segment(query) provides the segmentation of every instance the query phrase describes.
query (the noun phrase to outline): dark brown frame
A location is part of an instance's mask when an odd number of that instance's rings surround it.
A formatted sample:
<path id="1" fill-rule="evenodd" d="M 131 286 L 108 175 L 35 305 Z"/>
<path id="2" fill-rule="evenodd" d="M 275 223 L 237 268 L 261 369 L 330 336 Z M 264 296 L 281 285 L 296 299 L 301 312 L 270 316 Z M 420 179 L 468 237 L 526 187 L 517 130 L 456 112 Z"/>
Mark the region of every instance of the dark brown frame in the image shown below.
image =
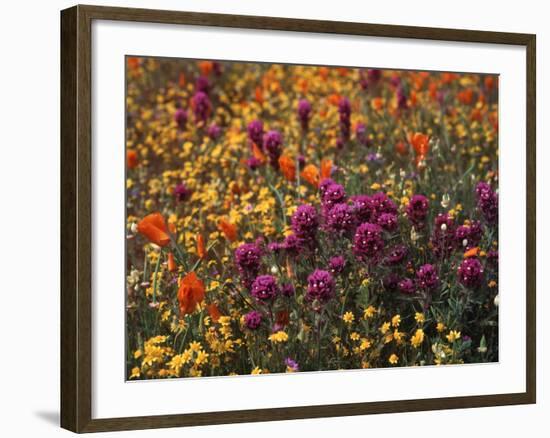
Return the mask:
<path id="1" fill-rule="evenodd" d="M 511 33 L 294 19 L 282 18 L 87 6 L 80 5 L 61 11 L 61 426 L 75 432 L 90 432 L 281 420 L 478 407 L 536 403 L 536 146 L 536 35 Z M 91 138 L 91 20 L 109 20 L 290 31 L 484 43 L 526 46 L 527 158 L 527 229 L 526 260 L 527 279 L 526 362 L 526 392 L 505 394 L 359 403 L 187 414 L 99 419 L 91 419 L 92 396 L 91 239 L 91 185 L 92 171 Z"/>

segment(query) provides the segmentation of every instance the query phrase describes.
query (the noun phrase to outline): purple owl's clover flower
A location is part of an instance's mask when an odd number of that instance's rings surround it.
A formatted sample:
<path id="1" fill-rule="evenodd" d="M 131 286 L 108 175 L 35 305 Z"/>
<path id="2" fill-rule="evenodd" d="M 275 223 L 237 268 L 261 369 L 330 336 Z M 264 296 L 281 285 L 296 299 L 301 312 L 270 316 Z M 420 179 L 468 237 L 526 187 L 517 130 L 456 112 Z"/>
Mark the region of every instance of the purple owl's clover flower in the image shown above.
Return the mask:
<path id="1" fill-rule="evenodd" d="M 465 286 L 471 288 L 479 286 L 482 283 L 484 270 L 482 265 L 477 258 L 466 258 L 460 265 L 458 269 L 458 274 L 459 282 Z"/>
<path id="2" fill-rule="evenodd" d="M 271 275 L 260 275 L 253 281 L 251 289 L 251 295 L 259 301 L 266 302 L 273 300 L 280 292 L 279 286 L 278 286 L 275 278 Z"/>
<path id="3" fill-rule="evenodd" d="M 317 269 L 307 277 L 308 285 L 306 293 L 306 300 L 311 301 L 316 300 L 321 303 L 325 303 L 334 297 L 335 287 L 335 282 L 333 276 L 327 271 Z"/>
<path id="4" fill-rule="evenodd" d="M 311 113 L 312 107 L 308 100 L 302 99 L 298 102 L 298 106 L 297 113 L 298 111 L 298 116 L 303 133 L 308 130 Z"/>

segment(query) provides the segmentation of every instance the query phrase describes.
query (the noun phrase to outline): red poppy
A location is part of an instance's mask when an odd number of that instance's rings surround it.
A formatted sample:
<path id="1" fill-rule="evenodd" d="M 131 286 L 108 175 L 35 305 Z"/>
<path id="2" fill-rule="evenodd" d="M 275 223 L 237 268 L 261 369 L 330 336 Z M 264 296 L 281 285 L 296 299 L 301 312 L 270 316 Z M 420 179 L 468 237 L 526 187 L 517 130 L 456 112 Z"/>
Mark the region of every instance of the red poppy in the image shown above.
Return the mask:
<path id="1" fill-rule="evenodd" d="M 293 159 L 283 154 L 278 160 L 279 166 L 284 177 L 289 181 L 294 181 L 296 177 L 296 166 Z"/>
<path id="2" fill-rule="evenodd" d="M 218 307 L 215 303 L 213 303 L 206 306 L 208 312 L 211 318 L 214 322 L 218 322 L 218 321 L 222 315 Z"/>
<path id="3" fill-rule="evenodd" d="M 206 252 L 204 239 L 202 235 L 203 234 L 198 234 L 197 237 L 197 252 L 198 256 L 200 259 L 204 259 L 206 256 Z"/>
<path id="4" fill-rule="evenodd" d="M 311 164 L 307 165 L 306 165 L 301 173 L 302 178 L 309 183 L 314 186 L 318 186 L 319 182 L 319 170 L 315 165 Z"/>
<path id="5" fill-rule="evenodd" d="M 173 253 L 170 252 L 168 255 L 168 268 L 169 272 L 175 272 L 177 269 L 177 267 Z"/>
<path id="6" fill-rule="evenodd" d="M 229 222 L 222 218 L 219 222 L 219 227 L 220 229 L 224 234 L 227 239 L 232 242 L 236 240 L 237 236 L 237 226 Z"/>

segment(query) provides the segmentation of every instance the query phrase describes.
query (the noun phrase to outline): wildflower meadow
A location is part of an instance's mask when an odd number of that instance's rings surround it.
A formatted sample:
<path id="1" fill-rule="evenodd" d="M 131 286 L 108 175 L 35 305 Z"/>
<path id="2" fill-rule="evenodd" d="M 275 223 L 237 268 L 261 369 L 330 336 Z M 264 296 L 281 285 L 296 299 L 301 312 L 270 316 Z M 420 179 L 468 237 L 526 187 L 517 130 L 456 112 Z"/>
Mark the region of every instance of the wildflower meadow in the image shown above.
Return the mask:
<path id="1" fill-rule="evenodd" d="M 494 75 L 173 59 L 126 57 L 126 292 L 127 379 L 145 379 L 236 375 L 498 362 L 498 77 Z"/>

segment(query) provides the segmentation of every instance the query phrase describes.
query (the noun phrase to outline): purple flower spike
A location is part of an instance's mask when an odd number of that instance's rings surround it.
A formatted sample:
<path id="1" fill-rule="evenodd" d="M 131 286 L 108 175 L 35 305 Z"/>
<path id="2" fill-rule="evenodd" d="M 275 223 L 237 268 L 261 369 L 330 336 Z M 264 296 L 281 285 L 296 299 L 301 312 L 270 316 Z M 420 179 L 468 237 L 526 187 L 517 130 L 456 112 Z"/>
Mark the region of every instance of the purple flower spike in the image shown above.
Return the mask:
<path id="1" fill-rule="evenodd" d="M 173 192 L 174 196 L 178 202 L 182 202 L 186 201 L 190 198 L 192 193 L 190 189 L 188 189 L 184 183 L 180 183 L 175 186 L 175 187 Z"/>
<path id="2" fill-rule="evenodd" d="M 482 283 L 484 270 L 482 265 L 478 259 L 474 258 L 469 258 L 464 260 L 461 264 L 458 269 L 458 276 L 460 283 L 467 287 L 473 288 L 478 286 Z"/>
<path id="3" fill-rule="evenodd" d="M 424 222 L 428 214 L 429 202 L 427 198 L 423 195 L 416 194 L 412 197 L 406 209 L 406 213 L 410 222 L 417 228 L 421 228 L 424 226 Z"/>
<path id="4" fill-rule="evenodd" d="M 304 132 L 308 130 L 310 117 L 312 108 L 308 100 L 302 98 L 298 103 L 298 116 L 300 123 L 301 127 Z"/>
<path id="5" fill-rule="evenodd" d="M 244 321 L 247 328 L 251 330 L 255 330 L 259 328 L 261 324 L 262 320 L 262 314 L 259 312 L 254 310 L 244 315 Z"/>
<path id="6" fill-rule="evenodd" d="M 278 160 L 281 155 L 281 146 L 283 142 L 281 133 L 275 130 L 271 130 L 264 135 L 263 142 L 265 149 L 268 153 L 270 164 L 275 168 L 279 168 Z"/>
<path id="7" fill-rule="evenodd" d="M 205 122 L 208 118 L 210 114 L 211 110 L 211 103 L 209 98 L 207 94 L 201 91 L 197 91 L 192 98 L 191 105 L 193 109 L 196 122 Z"/>
<path id="8" fill-rule="evenodd" d="M 327 271 L 317 269 L 313 273 L 308 276 L 308 287 L 306 293 L 306 298 L 308 301 L 312 301 L 316 300 L 322 303 L 326 303 L 334 296 L 335 282 L 333 276 Z"/>
<path id="9" fill-rule="evenodd" d="M 416 273 L 417 286 L 422 289 L 427 290 L 432 290 L 437 287 L 439 283 L 439 278 L 436 269 L 433 265 L 429 264 L 425 264 L 418 269 Z"/>
<path id="10" fill-rule="evenodd" d="M 264 133 L 263 124 L 261 120 L 256 119 L 249 123 L 247 129 L 249 139 L 259 147 L 262 148 L 263 146 L 263 137 Z"/>
<path id="11" fill-rule="evenodd" d="M 291 219 L 291 227 L 295 235 L 300 238 L 309 241 L 314 239 L 318 229 L 319 221 L 316 209 L 312 205 L 304 204 L 299 206 L 292 216 Z"/>
<path id="12" fill-rule="evenodd" d="M 379 225 L 368 223 L 363 223 L 356 230 L 353 243 L 353 250 L 356 256 L 362 259 L 366 258 L 369 259 L 374 259 L 379 257 L 384 247 L 384 241 L 381 236 L 382 230 Z"/>
<path id="13" fill-rule="evenodd" d="M 271 301 L 279 294 L 280 290 L 277 284 L 275 277 L 268 275 L 261 275 L 256 278 L 252 284 L 251 291 L 251 295 L 259 301 Z"/>

